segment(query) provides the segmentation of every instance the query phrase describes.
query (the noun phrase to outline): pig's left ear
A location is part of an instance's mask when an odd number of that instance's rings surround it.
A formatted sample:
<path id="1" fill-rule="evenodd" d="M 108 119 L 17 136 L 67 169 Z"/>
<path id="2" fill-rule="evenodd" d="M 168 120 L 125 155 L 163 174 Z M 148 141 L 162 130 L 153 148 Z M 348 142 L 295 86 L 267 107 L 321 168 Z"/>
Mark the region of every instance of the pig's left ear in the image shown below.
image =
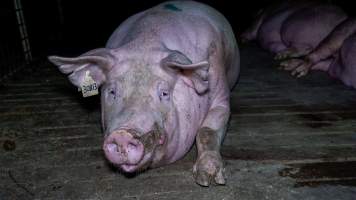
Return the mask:
<path id="1" fill-rule="evenodd" d="M 207 61 L 203 61 L 196 63 L 192 63 L 192 61 L 186 56 L 180 52 L 178 51 L 174 51 L 162 60 L 162 66 L 171 69 L 173 69 L 185 77 L 184 82 L 194 89 L 198 94 L 202 94 L 208 91 L 209 85 L 209 79 L 208 75 L 209 69 L 209 62 Z"/>
<path id="2" fill-rule="evenodd" d="M 51 62 L 57 66 L 61 72 L 65 74 L 69 74 L 68 79 L 75 85 L 80 88 L 88 72 L 91 77 L 97 84 L 99 86 L 106 81 L 106 77 L 107 73 L 111 70 L 115 63 L 115 57 L 111 53 L 109 49 L 101 48 L 99 49 L 95 49 L 86 53 L 81 55 L 82 56 L 67 58 L 69 57 L 49 56 L 48 58 Z"/>

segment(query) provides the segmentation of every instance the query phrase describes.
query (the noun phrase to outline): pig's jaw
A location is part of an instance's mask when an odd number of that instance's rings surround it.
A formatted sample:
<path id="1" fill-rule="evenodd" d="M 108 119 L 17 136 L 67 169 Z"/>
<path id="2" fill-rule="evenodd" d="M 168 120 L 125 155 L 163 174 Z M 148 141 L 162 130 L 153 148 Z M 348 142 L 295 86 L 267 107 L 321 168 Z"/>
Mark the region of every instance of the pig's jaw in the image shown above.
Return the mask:
<path id="1" fill-rule="evenodd" d="M 118 165 L 118 166 L 123 172 L 130 173 L 134 172 L 143 171 L 150 167 L 161 165 L 158 163 L 163 160 L 160 159 L 162 158 L 156 158 L 156 155 L 159 154 L 158 151 L 161 151 L 161 146 L 159 146 L 157 145 L 155 149 L 151 152 L 145 153 L 145 154 L 142 159 L 139 163 L 133 165 L 127 164 Z"/>
<path id="2" fill-rule="evenodd" d="M 128 164 L 123 164 L 118 166 L 121 170 L 125 172 L 130 173 L 138 171 L 140 171 L 144 170 L 149 167 L 152 160 L 152 154 L 150 153 L 145 155 L 144 155 L 143 159 L 140 162 L 140 163 L 132 165 Z"/>
<path id="3" fill-rule="evenodd" d="M 157 159 L 156 156 L 157 151 L 161 151 L 160 150 L 158 146 L 151 152 L 145 153 L 141 161 L 135 165 L 125 164 L 118 166 L 123 172 L 129 173 L 136 172 L 140 172 L 145 170 L 156 165 L 157 165 L 156 161 L 161 161 L 161 158 Z"/>

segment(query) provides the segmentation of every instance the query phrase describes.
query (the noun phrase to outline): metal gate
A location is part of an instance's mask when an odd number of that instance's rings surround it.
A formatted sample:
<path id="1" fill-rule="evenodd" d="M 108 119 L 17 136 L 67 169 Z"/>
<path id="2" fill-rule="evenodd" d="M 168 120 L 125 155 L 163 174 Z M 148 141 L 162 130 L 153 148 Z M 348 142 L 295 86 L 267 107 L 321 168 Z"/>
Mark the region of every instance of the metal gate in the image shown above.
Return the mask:
<path id="1" fill-rule="evenodd" d="M 0 23 L 2 26 L 0 33 L 0 82 L 7 78 L 30 62 L 32 59 L 31 51 L 29 42 L 27 32 L 25 21 L 23 15 L 22 8 L 20 0 L 13 0 L 11 1 L 1 1 L 0 6 Z"/>

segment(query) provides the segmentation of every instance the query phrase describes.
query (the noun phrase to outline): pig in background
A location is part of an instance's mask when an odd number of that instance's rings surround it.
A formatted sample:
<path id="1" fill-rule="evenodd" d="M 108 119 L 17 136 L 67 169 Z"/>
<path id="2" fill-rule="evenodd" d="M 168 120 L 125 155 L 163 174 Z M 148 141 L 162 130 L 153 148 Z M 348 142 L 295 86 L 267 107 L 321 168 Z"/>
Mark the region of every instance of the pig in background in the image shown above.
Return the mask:
<path id="1" fill-rule="evenodd" d="M 332 77 L 341 80 L 346 85 L 356 89 L 356 17 L 350 17 L 342 22 L 309 54 L 304 57 L 290 59 L 282 62 L 281 65 L 285 70 L 293 70 L 292 75 L 297 74 L 299 77 L 304 76 L 311 70 L 319 70 L 327 72 Z"/>
<path id="2" fill-rule="evenodd" d="M 92 50 L 78 57 L 70 58 L 50 56 L 49 60 L 60 68 L 61 73 L 69 74 L 69 79 L 76 87 L 81 87 L 87 78 L 101 87 L 102 123 L 105 137 L 103 147 L 106 158 L 113 164 L 125 172 L 135 172 L 172 163 L 181 158 L 188 152 L 195 141 L 197 146 L 198 154 L 196 163 L 193 167 L 193 171 L 196 182 L 204 187 L 213 183 L 220 184 L 225 184 L 223 159 L 220 154 L 220 147 L 225 134 L 230 112 L 229 97 L 230 91 L 237 80 L 239 73 L 239 50 L 232 30 L 226 19 L 214 9 L 206 5 L 191 1 L 173 1 L 164 3 L 132 16 L 122 23 L 113 33 L 104 48 Z"/>
<path id="3" fill-rule="evenodd" d="M 347 18 L 347 16 L 343 10 L 336 6 L 329 4 L 321 3 L 310 1 L 288 1 L 280 4 L 274 5 L 265 9 L 260 12 L 252 26 L 245 31 L 241 36 L 243 41 L 257 40 L 261 47 L 276 54 L 275 58 L 279 60 L 291 57 L 299 57 L 307 54 L 312 50 L 341 22 Z"/>
<path id="4" fill-rule="evenodd" d="M 293 76 L 301 77 L 306 75 L 309 70 L 320 70 L 328 72 L 333 77 L 339 79 L 347 86 L 356 87 L 356 74 L 354 64 L 356 64 L 352 56 L 355 51 L 353 35 L 356 27 L 354 18 L 348 18 L 347 14 L 340 8 L 335 5 L 308 1 L 289 1 L 266 8 L 260 11 L 252 26 L 247 29 L 241 36 L 243 41 L 257 40 L 261 47 L 276 54 L 275 59 L 281 61 L 280 66 L 284 69 L 290 71 Z"/>

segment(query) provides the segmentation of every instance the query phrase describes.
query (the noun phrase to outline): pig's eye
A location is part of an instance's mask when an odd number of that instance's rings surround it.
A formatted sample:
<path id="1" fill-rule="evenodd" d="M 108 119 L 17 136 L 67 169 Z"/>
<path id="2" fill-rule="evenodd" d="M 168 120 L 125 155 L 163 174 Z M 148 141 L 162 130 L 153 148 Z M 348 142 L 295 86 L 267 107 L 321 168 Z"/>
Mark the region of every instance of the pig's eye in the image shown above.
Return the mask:
<path id="1" fill-rule="evenodd" d="M 167 83 L 162 81 L 158 85 L 158 89 L 157 87 L 158 91 L 158 96 L 160 101 L 168 101 L 170 100 L 170 96 L 169 87 Z"/>
<path id="2" fill-rule="evenodd" d="M 162 100 L 168 101 L 170 97 L 169 95 L 169 91 L 161 91 L 160 95 L 159 96 L 160 101 L 164 101 Z"/>
<path id="3" fill-rule="evenodd" d="M 115 96 L 115 91 L 114 90 L 110 90 L 109 93 L 110 95 Z"/>
<path id="4" fill-rule="evenodd" d="M 107 91 L 107 97 L 112 99 L 116 99 L 116 97 L 117 97 L 115 88 L 109 88 Z"/>

